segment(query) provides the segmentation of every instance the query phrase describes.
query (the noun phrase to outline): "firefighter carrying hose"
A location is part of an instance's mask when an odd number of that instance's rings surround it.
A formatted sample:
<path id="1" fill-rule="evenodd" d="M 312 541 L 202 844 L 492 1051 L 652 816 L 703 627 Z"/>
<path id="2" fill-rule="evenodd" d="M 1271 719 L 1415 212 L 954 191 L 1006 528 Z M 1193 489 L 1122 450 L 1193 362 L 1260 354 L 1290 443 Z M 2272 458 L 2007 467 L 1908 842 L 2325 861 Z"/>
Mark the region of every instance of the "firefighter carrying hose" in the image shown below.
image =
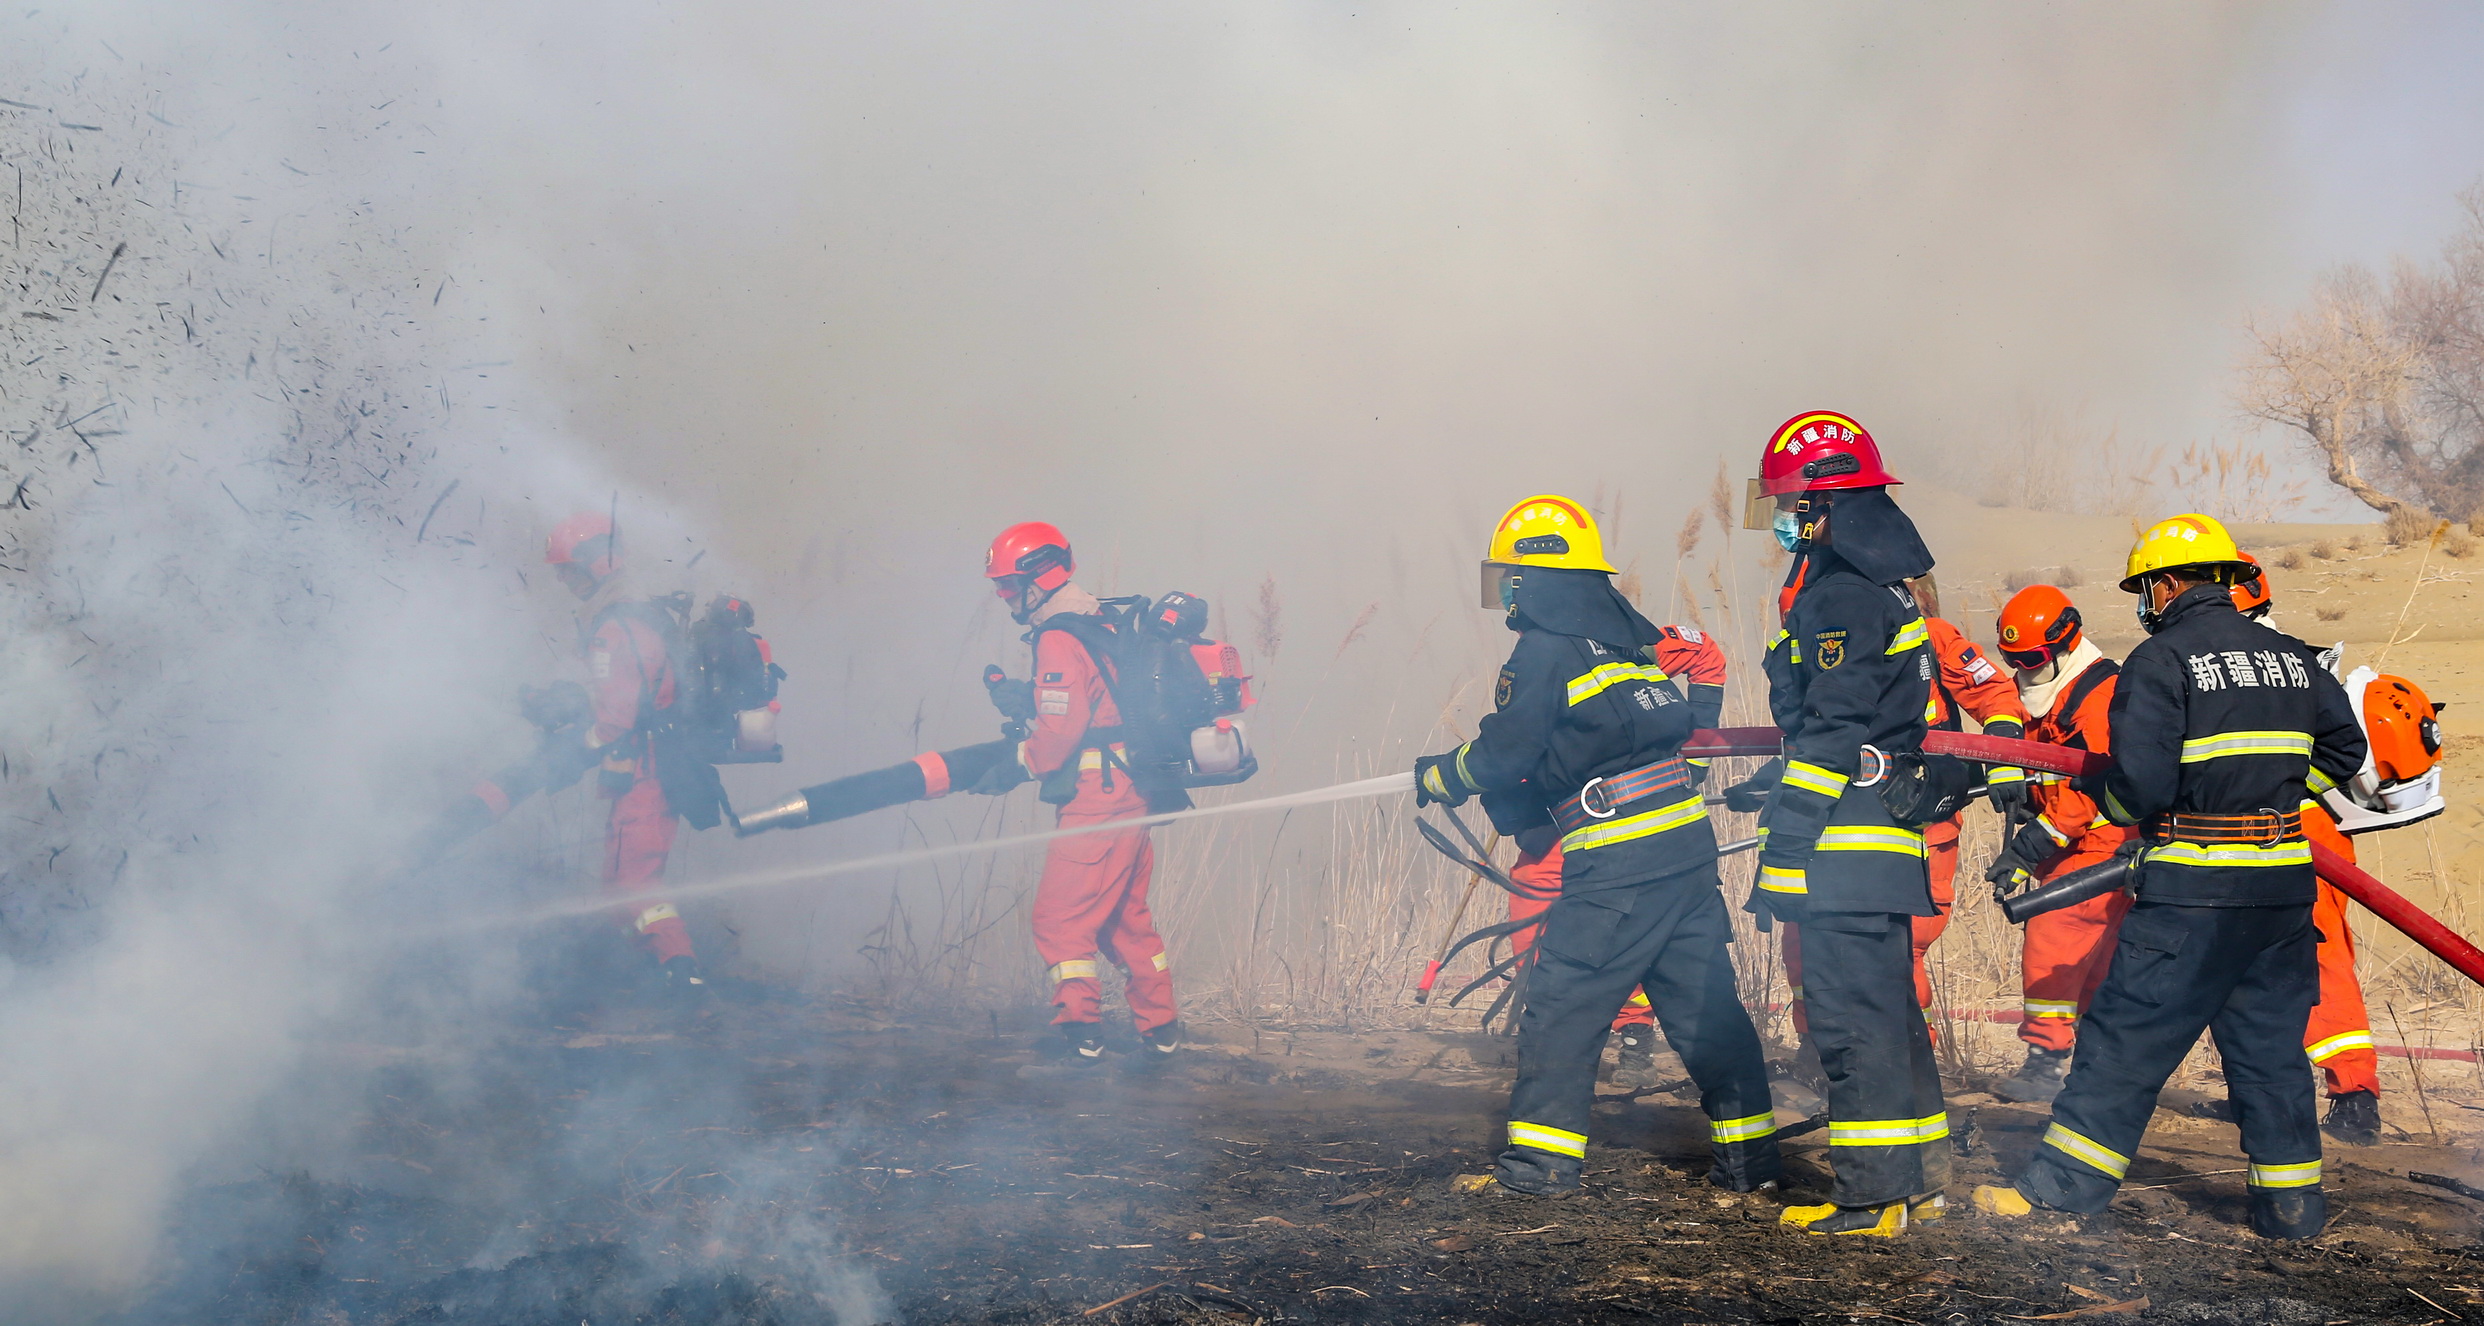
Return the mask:
<path id="1" fill-rule="evenodd" d="M 1634 986 L 1643 987 L 1666 1034 L 1699 1088 L 1711 1135 L 1711 1183 L 1743 1193 L 1773 1186 L 1781 1164 L 1760 1043 L 1738 996 L 1728 946 L 1732 930 L 1719 890 L 1715 838 L 1692 772 L 1677 753 L 1695 724 L 1682 690 L 1654 660 L 1661 633 L 1615 590 L 1593 518 L 1575 501 L 1545 494 L 1516 504 L 1496 525 L 1484 565 L 1486 601 L 1520 637 L 1496 682 L 1495 707 L 1471 743 L 1416 761 L 1417 805 L 1532 797 L 1562 831 L 1560 895 L 1546 912 L 1523 1018 L 1506 1148 L 1492 1177 L 1505 1189 L 1558 1196 L 1580 1188 L 1597 1066 L 1616 1010 Z"/>
<path id="2" fill-rule="evenodd" d="M 2068 1072 L 2079 1020 L 2101 985 L 2130 896 L 2121 890 L 2029 919 L 2022 935 L 2022 1019 L 2018 1033 L 2029 1049 L 2020 1070 L 1993 1089 L 2002 1098 L 2027 1103 L 2049 1102 L 2058 1095 Z M 2054 585 L 2034 585 L 2017 592 L 2003 607 L 1996 621 L 1996 637 L 2029 712 L 2038 715 L 2028 735 L 2033 739 L 2109 756 L 2113 753 L 2109 715 L 2119 669 L 2086 637 L 2079 612 L 2066 594 Z M 2059 775 L 2041 774 L 2033 790 L 2032 815 L 2011 818 L 2001 853 L 1984 876 L 2005 894 L 2105 862 L 2134 837 L 2134 831 L 2107 819 L 2091 797 Z"/>
<path id="3" fill-rule="evenodd" d="M 1765 522 L 1795 559 L 1780 601 L 1784 625 L 1766 654 L 1772 712 L 1784 734 L 1784 766 L 1762 812 L 1759 869 L 1751 910 L 1803 926 L 1804 987 L 1811 1037 L 1826 1076 L 1835 1185 L 1827 1203 L 1786 1209 L 1784 1224 L 1814 1234 L 1897 1235 L 1912 1222 L 1944 1214 L 1949 1131 L 1927 1026 L 1910 977 L 1913 920 L 1934 915 L 1922 825 L 1954 811 L 1968 779 L 1961 765 L 1920 754 L 1935 666 L 1922 616 L 1906 582 L 1931 570 L 1932 556 L 1886 490 L 1893 483 L 1868 432 L 1846 415 L 1814 411 L 1787 420 L 1768 442 L 1746 524 Z M 1936 782 L 1953 785 L 1925 798 Z"/>
<path id="4" fill-rule="evenodd" d="M 679 687 L 660 626 L 650 615 L 663 610 L 631 597 L 611 519 L 605 514 L 584 511 L 559 523 L 548 536 L 545 559 L 580 602 L 579 619 L 594 721 L 586 740 L 602 752 L 598 777 L 602 794 L 610 801 L 602 878 L 606 891 L 630 898 L 623 919 L 658 966 L 670 996 L 681 1001 L 703 996 L 705 983 L 687 930 L 675 906 L 657 895 L 679 824 L 678 810 L 669 799 L 650 733 L 660 712 L 677 703 Z"/>
<path id="5" fill-rule="evenodd" d="M 1062 827 L 1144 817 L 1151 808 L 1132 775 L 1110 665 L 1082 637 L 1080 617 L 1093 618 L 1103 605 L 1073 582 L 1074 560 L 1067 536 L 1050 524 L 1028 521 L 1003 530 L 989 547 L 984 573 L 1016 622 L 1032 627 L 1034 711 L 1015 766 L 1005 766 L 976 791 L 1000 791 L 1017 778 L 1037 778 Z M 1055 1024 L 1068 1043 L 1072 1064 L 1092 1064 L 1103 1058 L 1098 957 L 1107 957 L 1126 972 L 1125 992 L 1147 1059 L 1173 1055 L 1182 1040 L 1165 944 L 1153 925 L 1147 902 L 1153 862 L 1150 832 L 1143 827 L 1056 839 L 1048 847 L 1031 917 L 1036 945 L 1054 988 Z"/>
<path id="6" fill-rule="evenodd" d="M 2136 900 L 2125 916 L 2105 979 L 2079 1029 L 2079 1053 L 2035 1154 L 2011 1187 L 1979 1187 L 1974 1203 L 1989 1215 L 2022 1217 L 2038 1206 L 2086 1214 L 2103 1210 L 2126 1175 L 2164 1082 L 2205 1030 L 2214 1035 L 2241 1130 L 2252 1228 L 2266 1237 L 2316 1237 L 2326 1221 L 2315 1100 L 2302 1037 L 2317 989 L 2314 873 L 2300 803 L 2355 775 L 2367 744 L 2337 680 L 2236 613 L 2229 587 L 2252 570 L 2219 522 L 2196 513 L 2164 520 L 2143 533 L 2131 552 L 2122 588 L 2135 595 L 2149 637 L 2125 661 L 2108 715 L 2117 748 L 2111 769 L 2080 782 L 2114 823 L 2139 826 Z"/>
<path id="7" fill-rule="evenodd" d="M 1936 669 L 1926 720 L 1928 727 L 1959 731 L 1966 716 L 1976 720 L 1984 734 L 2007 738 L 2024 737 L 2028 717 L 2007 677 L 1953 624 L 1940 617 L 1935 579 L 1926 573 L 1907 584 L 1922 611 Z M 1911 943 L 1912 973 L 1918 1002 L 1928 1011 L 1933 1001 L 1927 963 L 1928 951 L 1945 930 L 1952 912 L 1961 827 L 1957 813 L 1924 826 L 1934 915 L 1913 917 Z M 2021 814 L 2029 795 L 2026 771 L 2013 766 L 1989 766 L 1985 776 L 1988 800 L 2007 817 Z M 1808 1014 L 1802 996 L 1801 926 L 1789 923 L 1781 927 L 1781 950 L 1792 1000 L 1790 1012 L 1798 1033 L 1808 1039 Z M 1755 792 L 1738 795 L 1736 809 L 1757 809 Z"/>
<path id="8" fill-rule="evenodd" d="M 1525 787 L 1507 795 L 1487 793 L 1482 800 L 1498 831 L 1518 843 L 1519 855 L 1509 874 L 1512 881 L 1542 896 L 1533 898 L 1510 894 L 1507 919 L 1515 922 L 1541 916 L 1560 891 L 1562 864 L 1560 831 L 1541 802 Z M 1659 638 L 1654 646 L 1656 666 L 1684 689 L 1694 730 L 1716 728 L 1722 721 L 1727 661 L 1715 639 L 1699 629 L 1668 624 L 1658 628 Z M 1632 1086 L 1654 1086 L 1654 1062 L 1657 1032 L 1653 1010 L 1644 991 L 1634 989 L 1611 1023 L 1617 1043 L 1614 1082 Z M 1516 930 L 1510 937 L 1513 954 L 1531 949 L 1541 927 Z M 1687 759 L 1695 790 L 1704 784 L 1707 760 Z"/>

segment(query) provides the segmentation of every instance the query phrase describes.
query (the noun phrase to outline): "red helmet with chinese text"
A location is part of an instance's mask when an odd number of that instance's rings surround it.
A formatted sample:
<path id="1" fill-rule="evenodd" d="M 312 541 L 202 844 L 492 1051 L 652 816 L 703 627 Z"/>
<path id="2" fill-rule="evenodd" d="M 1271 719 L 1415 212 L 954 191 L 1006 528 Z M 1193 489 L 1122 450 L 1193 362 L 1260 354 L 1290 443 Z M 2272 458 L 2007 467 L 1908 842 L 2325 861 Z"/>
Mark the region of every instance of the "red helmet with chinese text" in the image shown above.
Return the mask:
<path id="1" fill-rule="evenodd" d="M 1808 411 L 1789 418 L 1774 431 L 1763 453 L 1760 476 L 1749 484 L 1745 528 L 1766 530 L 1772 525 L 1776 498 L 1797 494 L 1883 487 L 1902 482 L 1886 470 L 1876 444 L 1866 429 L 1850 417 L 1833 411 Z"/>
<path id="2" fill-rule="evenodd" d="M 618 568 L 619 560 L 612 522 L 605 513 L 587 511 L 574 514 L 556 525 L 547 538 L 545 561 L 554 566 L 576 566 L 597 581 L 607 578 Z"/>
<path id="3" fill-rule="evenodd" d="M 2063 590 L 2051 585 L 2033 585 L 2020 590 L 2004 605 L 1996 620 L 1997 646 L 2005 661 L 2021 671 L 2034 671 L 2065 656 L 2077 647 L 2083 631 L 2079 612 Z"/>
<path id="4" fill-rule="evenodd" d="M 2248 579 L 2238 579 L 2229 589 L 2236 609 L 2246 617 L 2254 618 L 2265 617 L 2271 609 L 2272 596 L 2265 570 L 2249 552 L 2239 552 L 2240 560 L 2251 568 Z"/>
<path id="5" fill-rule="evenodd" d="M 993 582 L 996 595 L 1005 600 L 1015 600 L 1030 587 L 1048 593 L 1068 584 L 1075 566 L 1069 540 L 1056 526 L 1043 522 L 1024 522 L 1011 526 L 994 539 L 987 552 L 985 575 Z"/>

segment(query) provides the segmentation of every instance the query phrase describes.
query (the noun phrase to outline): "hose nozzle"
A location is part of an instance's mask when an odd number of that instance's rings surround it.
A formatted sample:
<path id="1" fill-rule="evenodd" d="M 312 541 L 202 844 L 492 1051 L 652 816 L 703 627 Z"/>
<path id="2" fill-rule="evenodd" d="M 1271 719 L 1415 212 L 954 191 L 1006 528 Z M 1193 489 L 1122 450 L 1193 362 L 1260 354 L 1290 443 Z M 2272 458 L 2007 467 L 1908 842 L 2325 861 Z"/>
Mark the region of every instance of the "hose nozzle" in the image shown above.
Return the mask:
<path id="1" fill-rule="evenodd" d="M 735 817 L 736 836 L 745 838 L 772 829 L 805 827 L 812 823 L 810 803 L 806 794 L 796 793 L 774 804 L 753 812 Z"/>

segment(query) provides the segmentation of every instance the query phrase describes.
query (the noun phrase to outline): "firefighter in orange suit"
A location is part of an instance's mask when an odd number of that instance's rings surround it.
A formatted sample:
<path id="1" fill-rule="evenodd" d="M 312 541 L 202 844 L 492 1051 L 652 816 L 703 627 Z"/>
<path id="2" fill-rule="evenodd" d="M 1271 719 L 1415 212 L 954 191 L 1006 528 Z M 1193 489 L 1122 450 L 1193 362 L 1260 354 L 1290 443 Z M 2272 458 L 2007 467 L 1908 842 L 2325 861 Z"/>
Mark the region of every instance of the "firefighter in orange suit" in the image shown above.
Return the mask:
<path id="1" fill-rule="evenodd" d="M 1073 558 L 1068 539 L 1053 525 L 1032 521 L 1012 526 L 995 539 L 987 553 L 986 576 L 1016 621 L 1032 628 L 1035 715 L 1020 751 L 1019 770 L 1042 783 L 1044 800 L 1058 806 L 1061 827 L 1143 817 L 1149 806 L 1129 774 L 1118 733 L 1122 720 L 1102 661 L 1080 639 L 1068 617 L 1098 613 L 1098 600 L 1072 582 Z M 1153 925 L 1146 898 L 1153 864 L 1150 834 L 1145 827 L 1056 839 L 1050 844 L 1032 910 L 1035 943 L 1054 988 L 1055 1022 L 1068 1043 L 1072 1063 L 1092 1063 L 1103 1057 L 1098 957 L 1108 958 L 1126 972 L 1125 993 L 1147 1058 L 1175 1053 L 1181 1038 L 1165 944 Z"/>
<path id="2" fill-rule="evenodd" d="M 1986 734 L 2011 738 L 2024 737 L 2028 716 L 2008 678 L 1954 625 L 1939 617 L 1935 579 L 1927 574 L 1908 583 L 1926 614 L 1924 620 L 1938 669 L 1927 714 L 1928 727 L 1955 731 L 1962 729 L 1961 713 L 1976 719 Z M 1929 1010 L 1933 997 L 1926 962 L 1929 949 L 1947 927 L 1954 902 L 1960 828 L 1957 816 L 1924 826 L 1935 915 L 1912 917 L 1912 973 L 1918 1003 Z M 1991 766 L 1986 778 L 1989 800 L 2005 816 L 2019 813 L 2029 796 L 2026 772 L 2011 766 Z M 1792 1014 L 1799 1034 L 1808 1032 L 1808 1017 L 1802 1001 L 1800 925 L 1790 923 L 1781 928 L 1781 949 L 1793 998 Z"/>
<path id="3" fill-rule="evenodd" d="M 658 895 L 679 820 L 659 778 L 648 735 L 658 711 L 671 707 L 676 699 L 676 682 L 662 635 L 648 614 L 661 610 L 629 596 L 611 519 L 588 511 L 563 520 L 547 537 L 546 560 L 582 604 L 579 614 L 595 721 L 589 740 L 604 752 L 598 781 L 610 804 L 602 881 L 608 892 L 629 898 L 623 918 L 658 965 L 669 990 L 682 999 L 705 993 L 693 945 L 676 908 Z"/>
<path id="4" fill-rule="evenodd" d="M 2306 1053 L 2323 1074 L 2330 1107 L 2321 1127 L 2330 1136 L 2355 1145 L 2376 1145 L 2381 1141 L 2376 1044 L 2358 977 L 2346 895 L 2325 879 L 2318 882 L 2312 917 L 2320 936 L 2316 950 L 2320 991 L 2305 1031 Z M 2302 817 L 2305 837 L 2353 863 L 2357 859 L 2351 838 L 2339 830 L 2337 820 L 2319 800 L 2306 800 Z M 2273 628 L 2273 595 L 2265 572 L 2232 588 L 2236 607 L 2245 617 Z M 2366 715 L 2366 734 L 2377 754 L 2382 741 Z M 2334 672 L 2334 659 L 2314 653 L 2311 662 Z M 2246 552 L 2243 558 L 2256 568 L 2258 561 Z"/>
<path id="5" fill-rule="evenodd" d="M 2103 979 L 2130 896 L 2119 890 L 2029 919 L 2022 934 L 2022 1020 L 2018 1033 L 2029 1049 L 2021 1069 L 1994 1089 L 2005 1100 L 2046 1103 L 2059 1094 L 2068 1071 L 2078 1021 Z M 2014 594 L 1997 617 L 1996 635 L 2028 710 L 2039 715 L 2029 732 L 2033 739 L 2106 755 L 2112 752 L 2107 716 L 2119 670 L 2084 634 L 2078 611 L 2063 590 L 2038 584 Z M 2039 775 L 2034 788 L 2033 817 L 2017 823 L 1986 878 L 2007 892 L 2104 862 L 2134 836 L 2136 830 L 2110 823 L 2092 798 L 2058 775 Z"/>
<path id="6" fill-rule="evenodd" d="M 1662 625 L 1654 650 L 1658 667 L 1683 685 L 1695 729 L 1714 729 L 1721 722 L 1726 680 L 1726 657 L 1714 639 L 1695 627 Z M 1558 828 L 1549 822 L 1513 834 L 1521 853 L 1511 872 L 1511 880 L 1541 897 L 1510 896 L 1508 919 L 1516 922 L 1541 915 L 1560 892 L 1562 860 Z M 1614 1018 L 1611 1028 L 1617 1043 L 1616 1078 L 1647 1086 L 1653 1081 L 1636 1081 L 1652 1071 L 1657 1034 L 1653 1009 L 1643 990 L 1635 989 Z M 1513 952 L 1524 953 L 1536 939 L 1540 928 L 1517 931 L 1511 937 Z M 1706 759 L 1686 759 L 1696 778 L 1705 781 Z"/>

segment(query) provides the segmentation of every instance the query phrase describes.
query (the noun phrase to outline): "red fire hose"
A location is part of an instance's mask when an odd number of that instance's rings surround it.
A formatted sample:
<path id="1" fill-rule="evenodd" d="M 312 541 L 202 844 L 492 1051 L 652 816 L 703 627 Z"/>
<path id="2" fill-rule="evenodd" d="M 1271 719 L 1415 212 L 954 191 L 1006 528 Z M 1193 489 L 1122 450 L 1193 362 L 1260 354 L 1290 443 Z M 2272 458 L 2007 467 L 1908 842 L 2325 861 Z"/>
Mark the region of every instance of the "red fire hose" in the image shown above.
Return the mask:
<path id="1" fill-rule="evenodd" d="M 2311 848 L 2318 875 L 2477 984 L 2484 985 L 2484 952 L 2368 873 L 2316 843 Z M 1926 733 L 1924 748 L 1929 752 L 2074 776 L 2099 772 L 2110 764 L 2108 758 L 2058 745 L 1976 734 L 1935 730 Z M 1762 755 L 1781 754 L 1781 733 L 1770 726 L 1708 730 L 1694 735 L 1682 748 L 1685 756 Z"/>

